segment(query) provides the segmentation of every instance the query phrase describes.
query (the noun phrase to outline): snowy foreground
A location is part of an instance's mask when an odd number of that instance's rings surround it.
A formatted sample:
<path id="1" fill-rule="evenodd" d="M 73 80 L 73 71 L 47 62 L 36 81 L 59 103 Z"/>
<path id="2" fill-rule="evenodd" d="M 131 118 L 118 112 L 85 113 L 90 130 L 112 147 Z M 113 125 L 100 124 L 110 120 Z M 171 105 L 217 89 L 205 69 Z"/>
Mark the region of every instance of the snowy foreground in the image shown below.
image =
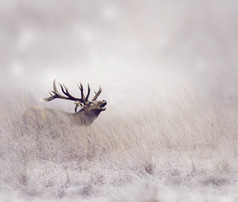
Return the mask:
<path id="1" fill-rule="evenodd" d="M 54 123 L 51 128 L 41 128 L 36 125 L 26 129 L 21 119 L 22 114 L 29 104 L 23 102 L 15 103 L 11 100 L 1 104 L 0 109 L 0 163 L 1 167 L 0 180 L 0 201 L 127 201 L 227 201 L 238 201 L 238 166 L 237 162 L 238 142 L 238 107 L 234 104 L 208 104 L 208 102 L 200 102 L 195 99 L 187 99 L 190 101 L 168 101 L 164 103 L 155 103 L 146 109 L 134 110 L 130 113 L 119 111 L 107 110 L 95 121 L 91 127 L 75 127 Z"/>

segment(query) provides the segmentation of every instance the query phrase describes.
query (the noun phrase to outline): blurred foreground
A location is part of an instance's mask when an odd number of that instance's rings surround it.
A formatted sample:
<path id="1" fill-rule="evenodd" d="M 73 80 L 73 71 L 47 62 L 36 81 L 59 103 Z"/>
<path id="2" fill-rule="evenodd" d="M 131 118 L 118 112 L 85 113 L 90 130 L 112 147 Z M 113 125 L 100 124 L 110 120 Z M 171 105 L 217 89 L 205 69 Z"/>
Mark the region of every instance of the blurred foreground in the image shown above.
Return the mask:
<path id="1" fill-rule="evenodd" d="M 236 162 L 237 154 L 238 109 L 237 102 L 226 104 L 214 104 L 189 95 L 182 95 L 175 100 L 171 99 L 164 102 L 158 99 L 150 106 L 127 112 L 112 110 L 105 111 L 90 127 L 71 127 L 67 124 L 61 125 L 56 123 L 49 128 L 38 129 L 32 125 L 32 130 L 26 130 L 21 117 L 26 108 L 34 104 L 34 99 L 26 96 L 19 96 L 18 102 L 9 96 L 7 102 L 1 102 L 0 109 L 0 162 L 1 167 L 0 180 L 0 201 L 7 201 L 139 201 L 238 201 L 237 191 L 238 187 L 238 166 Z"/>

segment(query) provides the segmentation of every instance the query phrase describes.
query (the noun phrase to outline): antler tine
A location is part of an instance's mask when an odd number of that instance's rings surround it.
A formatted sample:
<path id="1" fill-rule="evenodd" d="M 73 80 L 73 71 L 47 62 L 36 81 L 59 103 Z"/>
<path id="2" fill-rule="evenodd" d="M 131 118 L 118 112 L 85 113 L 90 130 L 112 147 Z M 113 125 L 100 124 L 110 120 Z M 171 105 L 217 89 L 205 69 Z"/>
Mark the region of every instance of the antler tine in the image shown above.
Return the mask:
<path id="1" fill-rule="evenodd" d="M 53 87 L 54 91 L 51 92 L 55 93 L 54 92 L 59 94 L 56 86 L 56 79 L 54 79 L 53 83 Z"/>
<path id="2" fill-rule="evenodd" d="M 62 84 L 58 83 L 60 86 L 61 90 L 65 95 L 66 93 L 66 92 L 64 88 L 65 88 Z"/>
<path id="3" fill-rule="evenodd" d="M 56 98 L 66 99 L 68 98 L 62 95 L 61 96 L 57 89 L 55 81 L 56 83 L 56 81 L 55 79 L 53 82 L 53 87 L 54 91 L 49 92 L 50 96 L 51 97 L 45 98 L 40 99 L 47 102 L 52 100 Z"/>
<path id="4" fill-rule="evenodd" d="M 49 92 L 50 96 L 51 97 L 41 99 L 44 101 L 48 101 L 47 102 L 57 98 L 62 99 L 77 101 L 82 102 L 83 104 L 83 100 L 82 99 L 73 97 L 69 92 L 67 88 L 63 85 L 59 83 L 60 86 L 62 91 L 66 96 L 62 95 L 58 92 L 58 90 L 56 86 L 56 78 L 53 82 L 53 91 Z"/>
<path id="5" fill-rule="evenodd" d="M 99 92 L 95 92 L 95 96 L 93 97 L 92 101 L 95 101 L 101 93 L 102 91 L 101 85 L 98 91 Z"/>
<path id="6" fill-rule="evenodd" d="M 55 95 L 54 96 L 51 92 L 47 92 L 50 94 L 50 97 L 46 98 L 41 98 L 42 101 L 48 102 L 56 98 Z"/>
<path id="7" fill-rule="evenodd" d="M 73 96 L 69 93 L 68 89 L 63 83 L 63 85 L 59 83 L 60 86 L 63 93 L 71 100 L 77 101 L 81 101 L 82 103 L 82 100 Z"/>
<path id="8" fill-rule="evenodd" d="M 89 84 L 88 85 L 88 92 L 86 97 L 85 99 L 87 102 L 90 94 L 90 89 L 91 91 Z"/>
<path id="9" fill-rule="evenodd" d="M 81 98 L 84 102 L 85 103 L 86 103 L 86 99 L 83 92 L 83 86 L 81 82 L 80 81 L 80 85 L 78 85 L 79 88 L 81 92 Z"/>

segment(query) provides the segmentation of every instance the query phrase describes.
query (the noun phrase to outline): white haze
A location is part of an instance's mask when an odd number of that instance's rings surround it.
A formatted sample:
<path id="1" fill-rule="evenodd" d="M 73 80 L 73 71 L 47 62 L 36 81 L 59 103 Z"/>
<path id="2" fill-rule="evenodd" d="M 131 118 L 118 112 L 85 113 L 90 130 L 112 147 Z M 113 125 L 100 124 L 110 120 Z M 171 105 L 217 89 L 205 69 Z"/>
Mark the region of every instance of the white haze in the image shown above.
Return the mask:
<path id="1" fill-rule="evenodd" d="M 1 45 L 1 86 L 7 85 L 13 89 L 35 91 L 35 95 L 44 96 L 46 91 L 51 88 L 52 81 L 56 78 L 62 82 L 66 82 L 72 89 L 78 81 L 92 84 L 96 89 L 99 84 L 103 86 L 107 97 L 116 103 L 129 95 L 133 95 L 133 102 L 140 98 L 150 96 L 154 93 L 162 93 L 165 97 L 168 91 L 175 91 L 188 88 L 200 95 L 208 94 L 219 98 L 236 97 L 237 79 L 237 39 L 238 30 L 237 26 L 238 18 L 237 10 L 238 6 L 236 1 L 232 0 L 224 1 L 201 0 L 191 1 L 104 1 L 84 1 L 80 0 L 74 1 L 29 1 L 25 0 L 17 1 L 1 1 L 0 37 Z"/>
<path id="2" fill-rule="evenodd" d="M 40 200 L 131 201 L 148 201 L 152 200 L 165 201 L 217 201 L 234 200 L 238 197 L 235 193 L 238 187 L 236 180 L 237 166 L 234 162 L 237 151 L 238 87 L 238 2 L 234 0 L 179 0 L 120 0 L 44 0 L 0 0 L 0 116 L 1 152 L 2 170 L 10 169 L 5 175 L 2 171 L 0 178 L 0 200 L 17 200 L 19 196 L 24 201 Z M 90 84 L 95 91 L 102 85 L 103 91 L 99 98 L 108 101 L 107 110 L 102 113 L 90 129 L 79 129 L 81 132 L 70 131 L 66 138 L 63 134 L 57 141 L 44 136 L 40 141 L 30 136 L 19 138 L 19 133 L 23 130 L 20 117 L 26 108 L 33 105 L 43 105 L 47 107 L 73 111 L 72 103 L 63 101 L 52 101 L 52 103 L 41 103 L 39 97 L 45 97 L 52 88 L 54 78 L 66 84 L 72 94 L 80 95 L 76 83 Z M 91 149 L 84 145 L 88 133 L 93 134 L 92 140 L 94 149 L 93 160 L 87 158 Z M 66 160 L 61 156 L 68 152 L 68 145 L 74 158 Z M 28 183 L 22 182 L 22 176 L 26 176 Z M 26 172 L 24 162 L 29 160 Z M 42 144 L 43 152 L 37 147 Z"/>

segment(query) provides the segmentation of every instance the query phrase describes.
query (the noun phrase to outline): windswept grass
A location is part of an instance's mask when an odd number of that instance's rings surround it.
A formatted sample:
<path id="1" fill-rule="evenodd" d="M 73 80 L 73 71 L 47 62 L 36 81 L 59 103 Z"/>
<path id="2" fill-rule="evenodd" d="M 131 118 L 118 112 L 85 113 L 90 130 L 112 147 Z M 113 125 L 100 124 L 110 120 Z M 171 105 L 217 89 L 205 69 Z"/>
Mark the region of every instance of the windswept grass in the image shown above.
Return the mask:
<path id="1" fill-rule="evenodd" d="M 27 108 L 35 104 L 34 99 L 22 95 L 17 102 L 10 97 L 0 104 L 0 157 L 1 172 L 0 176 L 2 199 L 8 198 L 9 193 L 14 193 L 16 197 L 21 197 L 23 201 L 40 199 L 48 200 L 123 201 L 186 201 L 221 200 L 226 199 L 235 200 L 238 196 L 233 191 L 238 188 L 237 179 L 237 174 L 238 167 L 236 163 L 238 148 L 238 106 L 234 102 L 225 105 L 220 103 L 212 103 L 185 96 L 175 100 L 158 101 L 148 107 L 135 109 L 130 112 L 123 112 L 109 107 L 107 111 L 102 113 L 90 127 L 72 127 L 66 123 L 62 125 L 52 121 L 50 127 L 39 128 L 36 124 L 27 127 L 22 120 L 22 115 Z"/>

